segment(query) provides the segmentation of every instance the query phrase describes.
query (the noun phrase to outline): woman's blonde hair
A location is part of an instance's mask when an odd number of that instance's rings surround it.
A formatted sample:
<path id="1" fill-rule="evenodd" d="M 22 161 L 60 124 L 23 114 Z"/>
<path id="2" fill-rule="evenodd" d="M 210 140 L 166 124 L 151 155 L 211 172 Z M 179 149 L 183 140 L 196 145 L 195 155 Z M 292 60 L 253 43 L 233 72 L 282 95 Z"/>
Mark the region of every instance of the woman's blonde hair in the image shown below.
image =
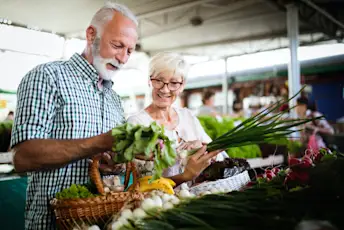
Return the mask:
<path id="1" fill-rule="evenodd" d="M 156 76 L 162 73 L 163 72 L 173 73 L 173 75 L 181 75 L 184 80 L 187 76 L 189 70 L 189 66 L 181 55 L 175 53 L 169 52 L 164 52 L 156 54 L 152 57 L 149 66 L 149 76 L 152 77 Z"/>

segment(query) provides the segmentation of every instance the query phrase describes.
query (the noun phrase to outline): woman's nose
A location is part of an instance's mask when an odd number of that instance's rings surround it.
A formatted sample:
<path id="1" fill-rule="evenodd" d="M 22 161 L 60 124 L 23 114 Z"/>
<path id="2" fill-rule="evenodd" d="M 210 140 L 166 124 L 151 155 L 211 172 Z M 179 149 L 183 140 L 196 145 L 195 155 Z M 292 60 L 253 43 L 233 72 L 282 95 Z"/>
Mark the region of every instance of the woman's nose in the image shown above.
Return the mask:
<path id="1" fill-rule="evenodd" d="M 167 93 L 171 91 L 168 89 L 168 85 L 166 84 L 159 90 L 162 92 Z"/>

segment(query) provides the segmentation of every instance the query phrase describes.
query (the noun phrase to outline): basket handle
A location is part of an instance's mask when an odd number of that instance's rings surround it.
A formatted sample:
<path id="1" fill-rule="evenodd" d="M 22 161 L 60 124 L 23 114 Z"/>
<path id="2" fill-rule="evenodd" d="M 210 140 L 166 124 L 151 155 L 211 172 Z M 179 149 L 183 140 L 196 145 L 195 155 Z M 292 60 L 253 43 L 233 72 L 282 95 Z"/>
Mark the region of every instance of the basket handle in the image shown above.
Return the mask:
<path id="1" fill-rule="evenodd" d="M 100 159 L 97 157 L 92 157 L 92 162 L 90 165 L 89 169 L 89 173 L 91 180 L 96 186 L 97 189 L 100 194 L 104 195 L 105 193 L 105 191 L 102 179 L 100 174 L 99 167 L 100 163 Z M 134 162 L 130 162 L 126 163 L 126 168 L 125 179 L 124 188 L 127 188 L 128 184 L 129 184 L 130 174 L 133 173 L 133 184 L 136 184 L 138 177 L 137 179 L 138 176 Z"/>

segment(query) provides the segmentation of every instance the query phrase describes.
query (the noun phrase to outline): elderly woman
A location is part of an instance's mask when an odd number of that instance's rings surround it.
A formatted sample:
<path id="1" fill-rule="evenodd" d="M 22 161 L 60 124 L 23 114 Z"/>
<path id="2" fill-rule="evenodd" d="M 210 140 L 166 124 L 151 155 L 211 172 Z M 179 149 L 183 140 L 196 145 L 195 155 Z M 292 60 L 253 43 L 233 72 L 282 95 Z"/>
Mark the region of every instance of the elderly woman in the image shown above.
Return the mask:
<path id="1" fill-rule="evenodd" d="M 182 164 L 182 160 L 178 157 L 176 165 L 169 168 L 164 172 L 163 176 L 171 178 L 178 184 L 190 181 L 196 177 L 210 164 L 210 160 L 218 155 L 219 151 L 215 152 L 207 153 L 204 144 L 208 143 L 212 140 L 205 132 L 198 120 L 187 108 L 179 108 L 173 105 L 177 98 L 182 92 L 185 86 L 185 77 L 188 72 L 188 66 L 180 55 L 172 53 L 160 53 L 153 57 L 150 63 L 150 73 L 149 84 L 152 89 L 152 102 L 148 107 L 128 118 L 128 122 L 134 124 L 139 124 L 147 126 L 154 122 L 165 127 L 165 134 L 174 142 L 178 154 L 183 150 L 188 150 L 202 147 L 196 154 L 189 158 L 185 166 Z M 150 175 L 153 167 L 153 161 L 148 161 L 136 160 L 138 167 L 140 173 L 144 175 Z"/>

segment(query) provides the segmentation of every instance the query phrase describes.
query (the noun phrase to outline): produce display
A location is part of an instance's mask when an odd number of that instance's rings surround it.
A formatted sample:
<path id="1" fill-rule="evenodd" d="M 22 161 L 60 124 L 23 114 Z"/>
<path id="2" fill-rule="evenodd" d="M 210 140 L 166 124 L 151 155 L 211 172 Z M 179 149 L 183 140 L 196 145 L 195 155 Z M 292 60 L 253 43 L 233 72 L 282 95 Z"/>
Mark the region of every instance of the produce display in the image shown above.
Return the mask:
<path id="1" fill-rule="evenodd" d="M 337 167 L 328 168 L 326 164 L 338 156 L 326 152 L 306 156 L 295 165 L 286 170 L 275 169 L 269 169 L 244 191 L 227 193 L 234 190 L 242 189 L 250 180 L 247 170 L 248 165 L 245 159 L 227 159 L 223 162 L 212 163 L 194 182 L 201 184 L 190 188 L 185 183 L 176 189 L 173 180 L 161 177 L 163 170 L 175 164 L 176 154 L 171 142 L 164 134 L 164 128 L 159 126 L 154 122 L 148 127 L 126 123 L 111 130 L 114 140 L 112 151 L 116 153 L 113 160 L 118 163 L 130 162 L 136 157 L 140 156 L 154 161 L 153 176 L 138 178 L 137 182 L 128 188 L 128 192 L 104 192 L 103 185 L 107 183 L 101 179 L 98 168 L 99 162 L 93 161 L 90 171 L 90 176 L 95 183 L 100 196 L 89 200 L 87 210 L 82 209 L 85 204 L 83 198 L 95 195 L 87 187 L 72 186 L 56 195 L 55 204 L 70 202 L 63 199 L 75 198 L 77 206 L 73 206 L 71 211 L 65 211 L 65 206 L 59 206 L 60 217 L 71 215 L 72 211 L 78 215 L 82 214 L 87 217 L 97 214 L 97 221 L 103 219 L 102 213 L 106 211 L 106 221 L 113 212 L 111 223 L 107 223 L 109 229 L 228 229 L 228 227 L 244 229 L 252 229 L 260 225 L 263 229 L 279 229 L 276 224 L 281 224 L 290 227 L 303 218 L 302 212 L 297 217 L 285 212 L 287 204 L 294 204 L 294 194 L 302 194 L 298 191 L 308 192 L 315 188 L 313 184 L 308 183 L 314 170 L 326 166 L 327 171 L 324 175 Z M 274 104 L 264 111 L 244 121 L 239 125 L 228 130 L 217 130 L 218 135 L 212 142 L 207 145 L 207 151 L 226 150 L 233 148 L 272 142 L 283 139 L 294 131 L 290 129 L 318 118 L 290 120 L 281 120 L 282 115 L 288 111 L 278 113 L 272 116 L 267 116 L 287 101 L 281 101 Z M 109 188 L 120 186 L 112 179 L 108 179 Z M 232 186 L 230 181 L 234 178 L 239 180 L 236 186 Z M 198 150 L 190 150 L 185 154 L 189 156 L 193 154 Z M 226 181 L 232 188 L 225 188 L 226 184 L 216 185 Z M 135 168 L 133 163 L 129 163 L 130 170 Z M 194 190 L 203 187 L 208 190 Z M 133 174 L 135 179 L 137 175 L 134 169 Z M 96 201 L 98 206 L 91 205 Z M 231 122 L 226 121 L 229 128 Z M 343 158 L 339 155 L 337 161 Z M 106 206 L 110 201 L 112 206 Z M 96 229 L 97 225 L 90 228 Z M 90 215 L 89 209 L 93 210 Z"/>
<path id="2" fill-rule="evenodd" d="M 129 123 L 122 125 L 118 126 L 112 130 L 112 135 L 115 140 L 114 144 L 112 148 L 113 152 L 117 153 L 114 158 L 115 163 L 122 163 L 132 161 L 136 155 L 144 155 L 148 159 L 154 157 L 154 173 L 152 179 L 153 180 L 160 178 L 164 169 L 174 165 L 176 158 L 176 152 L 172 147 L 172 143 L 164 133 L 164 128 L 159 126 L 154 122 L 150 126 L 146 127 L 139 125 L 133 125 Z"/>
<path id="3" fill-rule="evenodd" d="M 325 149 L 318 153 L 307 154 L 301 159 L 289 158 L 289 167 L 285 169 L 274 168 L 268 170 L 255 181 L 250 183 L 243 191 L 226 194 L 221 193 L 213 194 L 209 191 L 198 198 L 189 193 L 187 189 L 183 189 L 175 196 L 153 192 L 142 202 L 140 207 L 133 211 L 127 208 L 113 218 L 107 229 L 214 229 L 263 229 L 267 230 L 284 229 L 294 229 L 298 226 L 310 224 L 314 225 L 326 222 L 327 226 L 343 229 L 342 215 L 340 211 L 344 200 L 344 155 L 329 152 Z"/>

